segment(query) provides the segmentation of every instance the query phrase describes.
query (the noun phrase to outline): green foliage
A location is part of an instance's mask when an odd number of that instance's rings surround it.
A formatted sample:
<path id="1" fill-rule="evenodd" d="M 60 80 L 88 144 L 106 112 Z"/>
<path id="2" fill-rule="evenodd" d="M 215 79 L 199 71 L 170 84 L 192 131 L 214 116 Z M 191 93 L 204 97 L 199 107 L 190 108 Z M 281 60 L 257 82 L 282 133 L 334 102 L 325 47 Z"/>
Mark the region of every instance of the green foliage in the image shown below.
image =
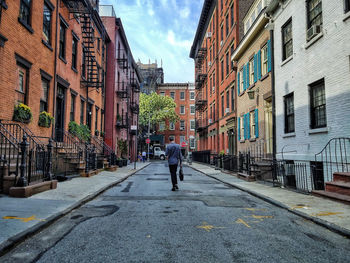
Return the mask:
<path id="1" fill-rule="evenodd" d="M 18 121 L 24 123 L 30 123 L 32 118 L 32 113 L 30 107 L 22 103 L 18 103 L 20 104 L 15 105 L 14 110 L 13 120 L 16 121 Z"/>
<path id="2" fill-rule="evenodd" d="M 221 150 L 219 154 L 219 155 L 224 156 L 225 155 L 225 151 L 223 150 Z"/>
<path id="3" fill-rule="evenodd" d="M 54 119 L 51 114 L 45 111 L 42 111 L 39 115 L 39 119 L 38 124 L 39 126 L 49 128 L 51 125 L 51 123 Z"/>
<path id="4" fill-rule="evenodd" d="M 139 109 L 140 107 L 139 116 L 139 121 L 142 126 L 147 126 L 150 118 L 150 124 L 153 125 L 158 124 L 163 121 L 175 122 L 179 120 L 179 116 L 175 113 L 176 104 L 172 98 L 168 96 L 162 96 L 154 92 L 148 95 L 140 92 L 140 96 Z"/>
<path id="5" fill-rule="evenodd" d="M 71 121 L 68 126 L 68 129 L 70 133 L 78 138 L 83 141 L 87 141 L 89 140 L 91 136 L 91 132 L 87 125 L 82 125 L 84 124 L 78 125 L 75 121 Z"/>
<path id="6" fill-rule="evenodd" d="M 127 154 L 127 140 L 123 140 L 122 139 L 118 140 L 118 147 L 120 154 L 122 158 Z"/>

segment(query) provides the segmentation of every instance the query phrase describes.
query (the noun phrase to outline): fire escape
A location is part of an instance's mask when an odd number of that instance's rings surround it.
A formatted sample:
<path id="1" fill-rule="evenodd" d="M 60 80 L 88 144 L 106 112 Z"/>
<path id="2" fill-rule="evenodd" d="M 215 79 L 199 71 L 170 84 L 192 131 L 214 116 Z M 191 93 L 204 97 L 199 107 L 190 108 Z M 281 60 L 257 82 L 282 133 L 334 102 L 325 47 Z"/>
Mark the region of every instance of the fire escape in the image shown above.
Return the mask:
<path id="1" fill-rule="evenodd" d="M 203 93 L 203 85 L 206 79 L 207 75 L 203 66 L 203 63 L 205 59 L 207 53 L 207 49 L 205 48 L 200 48 L 197 53 L 195 58 L 196 80 L 195 86 L 197 91 L 196 94 L 195 107 L 196 105 L 196 130 L 199 132 L 204 130 L 207 126 L 207 120 L 205 120 L 203 116 L 203 112 L 206 108 L 207 107 L 207 103 L 206 94 Z"/>
<path id="2" fill-rule="evenodd" d="M 83 48 L 84 57 L 86 58 L 87 66 L 86 64 L 87 74 L 85 80 L 81 81 L 83 82 L 87 88 L 98 88 L 102 87 L 102 78 L 100 78 L 100 72 L 98 63 L 96 59 L 96 54 L 94 43 L 95 40 L 93 24 L 93 9 L 90 3 L 86 0 L 63 0 L 67 7 L 70 13 L 74 15 L 75 18 L 79 18 L 80 23 L 82 32 Z"/>

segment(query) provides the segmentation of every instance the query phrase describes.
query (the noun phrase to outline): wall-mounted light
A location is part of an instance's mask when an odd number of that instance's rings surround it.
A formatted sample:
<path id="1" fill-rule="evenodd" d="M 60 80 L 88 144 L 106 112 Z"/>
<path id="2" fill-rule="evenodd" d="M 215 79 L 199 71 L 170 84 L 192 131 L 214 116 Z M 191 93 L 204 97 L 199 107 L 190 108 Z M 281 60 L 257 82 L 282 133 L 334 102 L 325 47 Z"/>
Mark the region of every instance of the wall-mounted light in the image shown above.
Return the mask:
<path id="1" fill-rule="evenodd" d="M 250 90 L 247 92 L 248 94 L 249 99 L 252 99 L 250 100 L 254 99 L 255 92 L 258 96 L 259 92 L 259 88 L 255 89 L 257 90 Z"/>

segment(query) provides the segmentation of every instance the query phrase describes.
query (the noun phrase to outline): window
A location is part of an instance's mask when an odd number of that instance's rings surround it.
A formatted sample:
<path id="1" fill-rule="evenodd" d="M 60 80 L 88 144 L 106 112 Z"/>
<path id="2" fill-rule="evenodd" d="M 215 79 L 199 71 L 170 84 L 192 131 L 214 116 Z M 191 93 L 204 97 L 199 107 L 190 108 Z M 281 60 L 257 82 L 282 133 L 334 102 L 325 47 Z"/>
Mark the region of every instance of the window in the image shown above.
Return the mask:
<path id="1" fill-rule="evenodd" d="M 186 137 L 184 136 L 180 136 L 180 146 L 184 141 L 185 143 Z"/>
<path id="2" fill-rule="evenodd" d="M 230 48 L 230 56 L 231 58 L 234 52 L 234 44 L 232 41 L 232 44 Z M 233 59 L 231 62 L 231 70 L 233 70 L 234 64 Z"/>
<path id="3" fill-rule="evenodd" d="M 180 92 L 180 100 L 185 100 L 185 92 Z"/>
<path id="4" fill-rule="evenodd" d="M 224 33 L 223 24 L 222 24 L 220 29 L 221 35 L 221 39 L 219 40 L 223 41 L 224 37 Z"/>
<path id="5" fill-rule="evenodd" d="M 240 121 L 240 129 L 241 127 L 240 136 L 241 141 L 242 139 L 244 140 L 246 138 L 245 133 L 245 115 L 243 116 L 241 116 Z"/>
<path id="6" fill-rule="evenodd" d="M 195 114 L 195 105 L 190 105 L 190 114 L 193 115 Z"/>
<path id="7" fill-rule="evenodd" d="M 216 113 L 215 112 L 215 102 L 213 105 L 213 122 L 215 122 Z"/>
<path id="8" fill-rule="evenodd" d="M 293 47 L 292 28 L 292 19 L 290 19 L 282 28 L 282 47 L 283 51 L 282 58 L 283 61 L 293 55 Z"/>
<path id="9" fill-rule="evenodd" d="M 165 122 L 163 121 L 164 122 L 160 122 L 159 125 L 159 129 L 160 131 L 164 131 L 165 129 Z"/>
<path id="10" fill-rule="evenodd" d="M 230 71 L 230 59 L 229 52 L 227 52 L 226 55 L 226 75 L 228 75 Z"/>
<path id="11" fill-rule="evenodd" d="M 215 92 L 215 71 L 213 74 L 212 82 L 213 92 Z"/>
<path id="12" fill-rule="evenodd" d="M 243 73 L 245 72 L 242 68 L 240 72 L 239 71 L 240 75 L 239 81 L 240 81 L 239 85 L 240 89 L 240 93 L 241 93 L 245 90 L 243 89 L 244 85 L 244 78 L 245 78 Z"/>
<path id="13" fill-rule="evenodd" d="M 231 23 L 231 27 L 233 27 L 234 23 L 234 5 L 232 4 L 230 8 L 230 13 Z"/>
<path id="14" fill-rule="evenodd" d="M 51 31 L 52 15 L 52 11 L 46 3 L 44 3 L 43 16 L 43 36 L 44 40 L 47 44 L 51 45 Z"/>
<path id="15" fill-rule="evenodd" d="M 190 148 L 193 149 L 195 148 L 195 138 L 191 137 L 190 140 Z"/>
<path id="16" fill-rule="evenodd" d="M 185 114 L 185 107 L 186 106 L 182 105 L 180 107 L 180 114 Z"/>
<path id="17" fill-rule="evenodd" d="M 227 13 L 225 20 L 226 25 L 225 23 L 226 29 L 226 38 L 228 36 L 229 32 L 229 16 Z"/>
<path id="18" fill-rule="evenodd" d="M 225 114 L 225 110 L 224 99 L 224 95 L 222 95 L 221 98 L 221 106 L 222 118 Z"/>
<path id="19" fill-rule="evenodd" d="M 72 67 L 73 69 L 77 69 L 77 53 L 78 39 L 74 36 L 73 35 L 72 42 Z"/>
<path id="20" fill-rule="evenodd" d="M 75 121 L 75 105 L 76 95 L 72 94 L 71 95 L 71 100 L 70 115 L 70 121 Z"/>
<path id="21" fill-rule="evenodd" d="M 308 29 L 312 27 L 314 25 L 322 25 L 322 1 L 320 0 L 308 0 L 307 3 L 307 17 Z"/>
<path id="22" fill-rule="evenodd" d="M 165 96 L 165 92 L 160 92 L 160 96 Z"/>
<path id="23" fill-rule="evenodd" d="M 235 92 L 234 94 L 234 89 L 232 86 L 231 91 L 231 109 L 232 113 L 234 110 L 234 100 Z"/>
<path id="24" fill-rule="evenodd" d="M 195 92 L 191 91 L 190 94 L 190 100 L 195 100 Z"/>
<path id="25" fill-rule="evenodd" d="M 59 49 L 59 54 L 60 58 L 65 60 L 66 50 L 66 26 L 61 20 L 60 27 L 60 32 Z"/>
<path id="26" fill-rule="evenodd" d="M 222 12 L 223 8 L 223 0 L 221 0 L 220 3 L 220 9 Z"/>
<path id="27" fill-rule="evenodd" d="M 290 133 L 295 131 L 294 120 L 294 95 L 292 92 L 284 97 L 284 102 L 285 120 L 285 127 L 284 132 L 286 133 Z"/>
<path id="28" fill-rule="evenodd" d="M 249 62 L 249 82 L 251 86 L 254 82 L 254 59 L 251 59 Z"/>
<path id="29" fill-rule="evenodd" d="M 99 109 L 97 106 L 95 109 L 95 131 L 99 130 L 98 129 L 98 121 Z"/>
<path id="30" fill-rule="evenodd" d="M 19 103 L 24 103 L 25 105 L 26 96 L 27 78 L 27 71 L 25 68 L 18 66 L 17 70 L 18 74 L 18 83 L 16 91 L 16 102 Z"/>
<path id="31" fill-rule="evenodd" d="M 185 121 L 184 120 L 180 120 L 180 130 L 185 130 Z"/>
<path id="32" fill-rule="evenodd" d="M 310 96 L 311 104 L 310 102 L 311 110 L 311 129 L 325 127 L 327 126 L 326 113 L 326 103 L 325 92 L 324 79 L 321 80 L 311 85 L 310 86 Z"/>
<path id="33" fill-rule="evenodd" d="M 47 112 L 48 110 L 48 96 L 49 86 L 49 82 L 48 80 L 42 79 L 42 90 L 40 100 L 40 112 L 45 111 Z"/>
<path id="34" fill-rule="evenodd" d="M 170 97 L 175 100 L 175 92 L 170 92 Z"/>
<path id="35" fill-rule="evenodd" d="M 195 130 L 195 120 L 190 120 L 190 130 Z"/>
<path id="36" fill-rule="evenodd" d="M 250 115 L 249 119 L 250 123 L 250 136 L 251 138 L 255 138 L 255 133 L 256 135 L 255 128 L 256 123 L 255 118 L 255 111 L 252 111 L 249 113 Z"/>
<path id="37" fill-rule="evenodd" d="M 209 91 L 211 95 L 213 93 L 212 84 L 213 84 L 212 77 L 210 77 L 209 82 Z"/>
<path id="38" fill-rule="evenodd" d="M 83 78 L 85 78 L 86 74 L 86 61 L 85 52 L 81 52 L 82 54 L 82 60 L 81 71 L 82 71 L 81 73 Z M 119 86 L 119 82 L 120 74 L 118 71 L 118 84 Z M 82 50 L 84 50 L 84 46 L 82 46 Z"/>
<path id="39" fill-rule="evenodd" d="M 169 125 L 169 129 L 171 130 L 175 130 L 175 123 L 174 122 L 170 122 Z"/>
<path id="40" fill-rule="evenodd" d="M 80 115 L 80 124 L 84 124 L 84 119 L 85 105 L 85 101 L 83 100 L 81 100 Z"/>
<path id="41" fill-rule="evenodd" d="M 27 24 L 27 25 L 31 25 L 30 21 L 31 11 L 31 0 L 21 0 L 20 3 L 20 9 L 19 18 L 21 22 Z"/>
<path id="42" fill-rule="evenodd" d="M 225 80 L 224 79 L 224 60 L 221 60 L 221 81 Z"/>
<path id="43" fill-rule="evenodd" d="M 264 45 L 261 51 L 262 53 L 261 57 L 262 63 L 261 61 L 262 67 L 262 76 L 266 75 L 268 72 L 268 45 L 266 45 L 268 44 Z"/>
<path id="44" fill-rule="evenodd" d="M 345 0 L 345 9 L 344 7 L 345 13 L 346 13 L 350 11 L 350 0 Z"/>
<path id="45" fill-rule="evenodd" d="M 229 104 L 230 106 L 230 101 L 229 90 L 227 90 L 226 95 L 226 108 L 229 109 L 230 108 Z"/>

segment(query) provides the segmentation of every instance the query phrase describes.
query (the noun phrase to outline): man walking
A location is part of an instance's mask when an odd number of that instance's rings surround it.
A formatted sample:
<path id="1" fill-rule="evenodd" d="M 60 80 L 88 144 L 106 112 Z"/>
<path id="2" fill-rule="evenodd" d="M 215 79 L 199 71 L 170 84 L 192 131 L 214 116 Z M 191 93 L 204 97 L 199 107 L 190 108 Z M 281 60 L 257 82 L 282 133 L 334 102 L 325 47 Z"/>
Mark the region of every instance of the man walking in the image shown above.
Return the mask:
<path id="1" fill-rule="evenodd" d="M 174 142 L 174 138 L 170 137 L 169 139 L 170 143 L 167 147 L 166 149 L 166 153 L 165 153 L 168 158 L 169 170 L 170 170 L 172 185 L 173 186 L 171 190 L 173 191 L 178 190 L 177 182 L 177 178 L 176 174 L 178 165 L 180 162 L 180 167 L 182 167 L 182 156 L 180 146 Z"/>

